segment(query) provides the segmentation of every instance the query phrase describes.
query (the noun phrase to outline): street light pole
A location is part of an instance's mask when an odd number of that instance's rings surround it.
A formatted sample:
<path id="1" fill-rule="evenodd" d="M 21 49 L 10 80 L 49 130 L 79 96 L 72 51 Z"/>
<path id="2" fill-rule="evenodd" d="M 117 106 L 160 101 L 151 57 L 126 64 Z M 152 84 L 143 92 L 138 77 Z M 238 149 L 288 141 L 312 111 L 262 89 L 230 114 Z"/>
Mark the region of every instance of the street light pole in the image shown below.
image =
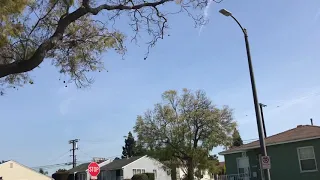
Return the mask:
<path id="1" fill-rule="evenodd" d="M 249 67 L 250 77 L 252 89 L 254 103 L 256 118 L 259 136 L 260 145 L 261 151 L 263 156 L 267 156 L 267 153 L 265 141 L 265 137 L 263 131 L 262 123 L 259 105 L 256 87 L 255 82 L 253 69 L 250 51 L 249 43 L 248 39 L 247 30 L 241 26 L 241 25 L 237 19 L 228 11 L 224 9 L 221 9 L 219 12 L 224 15 L 226 16 L 230 16 L 234 19 L 241 29 L 244 35 L 246 48 L 248 63 Z M 265 176 L 266 180 L 271 180 L 270 173 L 269 169 L 266 169 L 265 172 Z"/>

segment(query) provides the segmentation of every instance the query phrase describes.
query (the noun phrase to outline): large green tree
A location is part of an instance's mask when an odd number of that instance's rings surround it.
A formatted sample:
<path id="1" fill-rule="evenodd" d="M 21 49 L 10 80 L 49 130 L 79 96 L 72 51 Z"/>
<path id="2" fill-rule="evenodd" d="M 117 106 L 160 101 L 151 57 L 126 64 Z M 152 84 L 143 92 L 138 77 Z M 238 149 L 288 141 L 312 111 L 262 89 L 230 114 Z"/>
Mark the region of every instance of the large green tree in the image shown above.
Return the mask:
<path id="1" fill-rule="evenodd" d="M 101 58 L 102 53 L 112 50 L 122 55 L 126 52 L 126 40 L 130 40 L 134 42 L 141 40 L 148 45 L 146 56 L 148 55 L 150 48 L 154 46 L 158 40 L 164 38 L 167 34 L 169 20 L 170 16 L 174 16 L 179 13 L 184 13 L 192 19 L 198 25 L 205 22 L 199 10 L 205 7 L 209 0 L 105 0 L 6 0 L 2 0 L 0 10 L 1 35 L 0 44 L 0 88 L 13 87 L 24 85 L 26 83 L 34 84 L 30 77 L 28 72 L 38 67 L 45 61 L 50 61 L 52 65 L 56 67 L 59 73 L 66 75 L 66 82 L 75 82 L 78 87 L 83 87 L 92 83 L 92 79 L 86 75 L 93 71 L 100 71 L 104 69 L 104 63 Z M 130 27 L 118 26 L 120 19 L 125 21 Z M 131 29 L 133 33 L 125 32 Z M 1 30 L 2 26 L 7 30 Z M 179 2 L 174 5 L 174 1 Z"/>
<path id="2" fill-rule="evenodd" d="M 237 147 L 243 145 L 243 141 L 238 130 L 235 128 L 233 133 L 232 136 L 232 147 Z"/>
<path id="3" fill-rule="evenodd" d="M 236 124 L 233 119 L 232 110 L 225 106 L 220 108 L 213 104 L 211 100 L 207 96 L 204 91 L 199 90 L 194 92 L 184 88 L 182 94 L 179 95 L 177 91 L 173 90 L 166 91 L 162 94 L 163 102 L 156 104 L 152 110 L 147 110 L 144 115 L 138 117 L 134 128 L 140 142 L 151 149 L 165 149 L 165 153 L 172 161 L 179 162 L 180 165 L 185 166 L 188 180 L 194 180 L 194 169 L 203 170 L 209 168 L 209 152 L 215 147 L 228 144 L 231 140 L 231 134 Z"/>

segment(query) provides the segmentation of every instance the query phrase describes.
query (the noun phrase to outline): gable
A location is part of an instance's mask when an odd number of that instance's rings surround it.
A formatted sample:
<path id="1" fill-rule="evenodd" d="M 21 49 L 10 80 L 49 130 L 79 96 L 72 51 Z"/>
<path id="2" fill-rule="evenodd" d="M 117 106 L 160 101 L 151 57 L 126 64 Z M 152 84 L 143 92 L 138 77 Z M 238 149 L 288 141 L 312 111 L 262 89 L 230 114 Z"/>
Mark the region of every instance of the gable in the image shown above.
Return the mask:
<path id="1" fill-rule="evenodd" d="M 53 179 L 36 171 L 23 165 L 18 163 L 14 161 L 8 161 L 8 162 L 1 164 L 0 165 L 0 172 L 2 179 L 6 180 L 7 179 L 13 179 L 11 180 L 18 179 L 23 179 L 42 180 L 51 180 Z"/>
<path id="2" fill-rule="evenodd" d="M 125 168 L 133 169 L 138 168 L 142 168 L 153 167 L 157 169 L 162 169 L 167 168 L 166 166 L 157 160 L 147 156 L 143 156 L 145 157 L 142 157 L 122 167 Z"/>

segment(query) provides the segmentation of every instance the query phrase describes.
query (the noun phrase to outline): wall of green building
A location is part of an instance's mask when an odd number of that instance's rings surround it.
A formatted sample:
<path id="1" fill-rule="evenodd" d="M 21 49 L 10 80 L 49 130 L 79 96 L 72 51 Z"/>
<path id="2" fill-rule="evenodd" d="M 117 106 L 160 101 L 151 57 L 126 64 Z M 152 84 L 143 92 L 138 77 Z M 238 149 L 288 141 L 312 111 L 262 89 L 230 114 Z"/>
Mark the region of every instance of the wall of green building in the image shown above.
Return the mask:
<path id="1" fill-rule="evenodd" d="M 300 147 L 313 146 L 318 168 L 320 167 L 320 139 L 315 140 L 303 141 L 301 142 L 284 144 L 282 145 L 272 146 L 268 147 L 267 151 L 271 159 L 271 169 L 270 171 L 272 180 L 290 179 L 291 180 L 320 180 L 320 174 L 319 170 L 316 172 L 309 172 L 301 173 L 300 168 L 297 150 Z"/>
<path id="2" fill-rule="evenodd" d="M 278 145 L 267 147 L 268 154 L 271 159 L 271 168 L 270 172 L 272 180 L 281 180 L 285 179 L 296 180 L 320 180 L 320 170 L 319 172 L 320 164 L 320 139 L 312 140 L 300 142 L 283 144 L 282 145 Z M 305 147 L 308 146 L 313 146 L 316 158 L 318 170 L 317 172 L 309 172 L 301 173 L 298 159 L 297 148 L 301 147 Z M 259 159 L 258 160 L 260 150 L 258 149 L 247 150 L 246 155 L 248 156 L 249 160 L 251 176 L 250 180 L 260 180 L 261 178 Z M 231 154 L 225 155 L 226 173 L 229 175 L 238 173 L 237 167 L 237 163 L 236 159 L 242 155 L 241 153 Z M 253 177 L 253 172 L 256 172 L 257 176 Z"/>
<path id="3" fill-rule="evenodd" d="M 237 161 L 235 160 L 239 157 L 241 157 L 241 153 L 235 153 L 233 154 L 229 154 L 224 156 L 225 158 L 226 173 L 227 175 L 238 174 L 237 165 Z"/>

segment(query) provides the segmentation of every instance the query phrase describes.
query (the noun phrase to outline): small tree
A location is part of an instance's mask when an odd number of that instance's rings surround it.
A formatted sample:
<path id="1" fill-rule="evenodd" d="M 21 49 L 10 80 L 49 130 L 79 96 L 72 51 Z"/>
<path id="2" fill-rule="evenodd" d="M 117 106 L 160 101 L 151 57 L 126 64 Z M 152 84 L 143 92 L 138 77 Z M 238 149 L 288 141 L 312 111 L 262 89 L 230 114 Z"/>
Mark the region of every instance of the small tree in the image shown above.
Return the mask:
<path id="1" fill-rule="evenodd" d="M 39 170 L 39 173 L 46 175 L 48 175 L 48 172 L 43 170 L 41 167 Z"/>
<path id="2" fill-rule="evenodd" d="M 8 161 L 3 160 L 1 162 L 0 160 L 0 164 L 7 162 Z"/>
<path id="3" fill-rule="evenodd" d="M 122 147 L 123 151 L 122 152 L 122 158 L 127 158 L 131 157 L 135 155 L 135 149 L 136 143 L 134 138 L 131 132 L 129 132 L 127 138 L 125 140 L 125 146 Z"/>
<path id="4" fill-rule="evenodd" d="M 233 141 L 232 143 L 232 147 L 237 147 L 243 145 L 243 142 L 239 132 L 235 127 L 232 137 Z"/>

